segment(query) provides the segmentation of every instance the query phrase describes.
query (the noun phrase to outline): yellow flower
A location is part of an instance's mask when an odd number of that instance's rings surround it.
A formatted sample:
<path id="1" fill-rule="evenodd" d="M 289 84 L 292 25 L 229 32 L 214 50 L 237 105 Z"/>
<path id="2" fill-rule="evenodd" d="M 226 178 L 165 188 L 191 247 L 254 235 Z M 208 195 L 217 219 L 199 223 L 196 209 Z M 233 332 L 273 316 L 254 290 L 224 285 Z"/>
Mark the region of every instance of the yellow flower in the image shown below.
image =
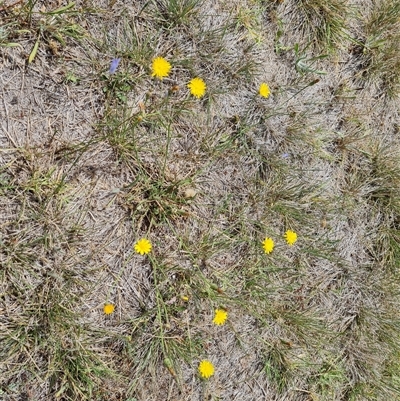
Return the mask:
<path id="1" fill-rule="evenodd" d="M 204 81 L 200 78 L 196 77 L 191 80 L 187 86 L 188 86 L 192 95 L 198 98 L 200 98 L 204 96 L 206 89 L 206 85 Z"/>
<path id="2" fill-rule="evenodd" d="M 284 238 L 285 236 L 286 241 L 289 246 L 293 245 L 297 240 L 297 236 L 296 232 L 295 232 L 291 230 L 287 230 L 285 233 Z"/>
<path id="3" fill-rule="evenodd" d="M 141 238 L 143 239 L 138 240 L 134 246 L 135 251 L 140 254 L 142 255 L 147 254 L 151 251 L 152 247 L 151 242 L 145 238 Z"/>
<path id="4" fill-rule="evenodd" d="M 153 78 L 154 76 L 161 79 L 168 76 L 170 72 L 171 68 L 171 64 L 165 59 L 161 57 L 156 57 L 158 58 L 153 59 L 152 66 L 152 74 Z"/>
<path id="5" fill-rule="evenodd" d="M 107 315 L 108 315 L 114 312 L 115 306 L 112 304 L 105 304 L 103 308 L 104 313 Z"/>
<path id="6" fill-rule="evenodd" d="M 222 325 L 226 322 L 228 315 L 227 311 L 226 311 L 223 309 L 216 309 L 215 311 L 215 315 L 213 321 L 214 324 L 218 325 Z"/>
<path id="7" fill-rule="evenodd" d="M 202 360 L 199 365 L 198 369 L 201 376 L 203 378 L 207 379 L 211 377 L 214 373 L 214 365 L 208 360 Z"/>
<path id="8" fill-rule="evenodd" d="M 274 248 L 274 240 L 268 237 L 262 242 L 263 248 L 266 254 L 268 254 L 272 252 Z"/>
<path id="9" fill-rule="evenodd" d="M 259 88 L 259 95 L 265 98 L 268 98 L 270 94 L 270 90 L 269 86 L 266 83 L 262 82 Z"/>

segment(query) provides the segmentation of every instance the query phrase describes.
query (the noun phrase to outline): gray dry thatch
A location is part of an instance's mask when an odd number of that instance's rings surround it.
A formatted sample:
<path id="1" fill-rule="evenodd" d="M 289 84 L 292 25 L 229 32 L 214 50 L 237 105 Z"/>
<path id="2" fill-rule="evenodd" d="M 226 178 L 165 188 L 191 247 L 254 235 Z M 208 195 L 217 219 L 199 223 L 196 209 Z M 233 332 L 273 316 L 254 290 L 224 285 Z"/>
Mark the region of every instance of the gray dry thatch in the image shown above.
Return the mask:
<path id="1" fill-rule="evenodd" d="M 399 276 L 400 252 L 399 80 L 385 65 L 400 66 L 398 27 L 399 5 L 393 0 L 366 3 L 337 0 L 253 0 L 217 1 L 185 0 L 82 2 L 53 14 L 67 3 L 30 1 L 0 3 L 0 266 L 0 400 L 27 400 L 244 400 L 400 400 Z M 172 74 L 162 81 L 150 77 L 151 60 L 159 55 L 172 63 Z M 207 95 L 199 101 L 187 93 L 186 82 L 198 75 L 207 83 Z M 204 358 L 214 363 L 216 373 L 208 382 L 198 378 L 197 365 Z M 132 246 L 140 237 L 148 237 L 154 246 L 150 257 L 136 255 Z M 220 327 L 211 324 L 215 308 L 228 309 L 228 323 Z M 282 237 L 287 228 L 298 232 L 298 243 L 289 248 Z M 265 256 L 260 243 L 267 236 L 275 239 L 275 250 Z M 272 91 L 268 100 L 257 95 L 260 82 L 267 82 Z M 108 74 L 110 60 L 117 56 L 122 59 L 116 74 Z M 116 305 L 115 313 L 105 317 L 102 306 L 108 301 Z M 39 35 L 40 40 L 34 61 L 26 63 Z M 389 28 L 385 32 L 376 20 Z"/>

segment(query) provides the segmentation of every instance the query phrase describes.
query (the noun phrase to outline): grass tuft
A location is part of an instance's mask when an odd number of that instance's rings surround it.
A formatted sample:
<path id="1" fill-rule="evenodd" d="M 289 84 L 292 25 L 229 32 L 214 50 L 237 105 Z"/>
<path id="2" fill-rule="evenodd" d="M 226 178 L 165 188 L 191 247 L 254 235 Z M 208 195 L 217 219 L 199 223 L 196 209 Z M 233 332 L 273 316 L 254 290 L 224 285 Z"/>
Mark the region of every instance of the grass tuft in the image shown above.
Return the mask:
<path id="1" fill-rule="evenodd" d="M 383 0 L 374 3 L 373 9 L 368 16 L 363 27 L 364 37 L 362 40 L 362 48 L 359 49 L 361 62 L 361 73 L 363 78 L 369 83 L 376 83 L 384 94 L 391 98 L 396 98 L 400 92 L 400 79 L 397 73 L 400 67 L 400 6 L 397 1 L 389 0 Z"/>
<path id="2" fill-rule="evenodd" d="M 348 3 L 343 0 L 335 0 L 331 1 L 323 0 L 296 0 L 288 2 L 285 8 L 285 15 L 289 18 L 286 24 L 288 29 L 301 34 L 304 42 L 311 44 L 314 48 L 332 51 L 343 44 L 344 39 L 348 38 L 347 27 L 347 20 L 349 16 L 350 10 Z"/>
<path id="3" fill-rule="evenodd" d="M 154 0 L 153 3 L 155 7 L 155 13 L 156 19 L 164 25 L 168 29 L 183 25 L 187 26 L 195 17 L 201 4 L 201 0 Z"/>

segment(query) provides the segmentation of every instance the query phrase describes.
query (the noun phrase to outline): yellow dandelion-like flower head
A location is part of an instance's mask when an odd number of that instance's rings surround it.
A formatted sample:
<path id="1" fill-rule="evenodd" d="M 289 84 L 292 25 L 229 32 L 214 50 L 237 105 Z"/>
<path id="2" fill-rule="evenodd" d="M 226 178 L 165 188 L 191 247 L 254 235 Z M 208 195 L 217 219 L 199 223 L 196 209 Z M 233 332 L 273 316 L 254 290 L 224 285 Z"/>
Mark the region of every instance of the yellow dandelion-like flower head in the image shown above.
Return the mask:
<path id="1" fill-rule="evenodd" d="M 204 96 L 206 89 L 206 85 L 202 78 L 196 77 L 191 80 L 188 85 L 187 85 L 190 90 L 190 93 L 194 96 L 198 98 L 200 98 Z"/>
<path id="2" fill-rule="evenodd" d="M 259 88 L 259 94 L 261 97 L 268 98 L 270 94 L 270 90 L 269 86 L 266 83 L 262 82 Z"/>
<path id="3" fill-rule="evenodd" d="M 263 248 L 265 253 L 268 254 L 269 254 L 273 251 L 274 247 L 274 242 L 272 238 L 267 237 L 262 243 Z"/>
<path id="4" fill-rule="evenodd" d="M 135 243 L 134 248 L 137 253 L 142 255 L 147 254 L 151 251 L 152 247 L 151 243 L 148 239 L 144 238 L 142 238 Z"/>
<path id="5" fill-rule="evenodd" d="M 104 314 L 108 315 L 114 312 L 115 306 L 112 304 L 105 304 L 103 308 Z"/>
<path id="6" fill-rule="evenodd" d="M 214 375 L 214 365 L 208 360 L 202 360 L 199 365 L 198 369 L 201 376 L 203 378 L 207 379 Z"/>
<path id="7" fill-rule="evenodd" d="M 288 245 L 291 246 L 297 241 L 297 236 L 296 232 L 295 232 L 291 230 L 287 230 L 284 236 Z"/>
<path id="8" fill-rule="evenodd" d="M 171 64 L 164 58 L 162 57 L 158 57 L 153 60 L 152 65 L 152 76 L 161 79 L 168 76 L 170 72 L 171 68 Z"/>
<path id="9" fill-rule="evenodd" d="M 219 326 L 225 324 L 226 320 L 227 320 L 228 314 L 226 310 L 222 309 L 216 309 L 213 321 L 213 323 Z"/>

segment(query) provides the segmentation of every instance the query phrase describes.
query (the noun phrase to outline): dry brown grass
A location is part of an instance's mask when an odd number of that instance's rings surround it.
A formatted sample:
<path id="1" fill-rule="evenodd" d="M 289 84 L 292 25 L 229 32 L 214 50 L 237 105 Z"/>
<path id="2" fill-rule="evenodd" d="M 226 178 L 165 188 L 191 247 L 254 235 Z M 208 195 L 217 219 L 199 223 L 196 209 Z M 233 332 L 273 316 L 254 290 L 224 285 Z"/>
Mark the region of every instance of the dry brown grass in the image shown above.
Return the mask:
<path id="1" fill-rule="evenodd" d="M 1 98 L 0 109 L 0 398 L 6 400 L 249 400 L 399 400 L 399 262 L 400 180 L 397 88 L 385 60 L 399 58 L 398 48 L 365 44 L 383 27 L 374 23 L 386 9 L 392 31 L 395 4 L 387 0 L 381 11 L 339 1 L 310 0 L 217 2 L 193 0 L 155 0 L 151 1 L 101 3 L 79 2 L 65 10 L 60 2 L 24 1 L 0 11 Z M 171 75 L 162 81 L 150 77 L 151 60 L 157 56 L 166 57 L 173 66 Z M 201 76 L 207 84 L 206 96 L 199 100 L 189 95 L 186 85 L 193 76 Z M 201 380 L 196 369 L 201 359 L 212 360 L 216 374 L 207 381 Z M 150 239 L 154 248 L 149 256 L 136 255 L 132 246 L 142 236 Z M 224 326 L 214 326 L 212 320 L 215 308 L 225 308 L 230 316 Z M 298 232 L 298 242 L 290 248 L 282 237 L 287 228 Z M 275 240 L 275 250 L 267 256 L 260 243 L 267 236 Z M 266 100 L 257 94 L 260 82 L 268 82 L 272 95 Z M 116 74 L 108 74 L 109 63 L 114 56 L 122 59 Z M 102 306 L 109 301 L 116 306 L 114 314 L 105 316 Z M 37 42 L 39 47 L 31 63 L 26 63 Z"/>

